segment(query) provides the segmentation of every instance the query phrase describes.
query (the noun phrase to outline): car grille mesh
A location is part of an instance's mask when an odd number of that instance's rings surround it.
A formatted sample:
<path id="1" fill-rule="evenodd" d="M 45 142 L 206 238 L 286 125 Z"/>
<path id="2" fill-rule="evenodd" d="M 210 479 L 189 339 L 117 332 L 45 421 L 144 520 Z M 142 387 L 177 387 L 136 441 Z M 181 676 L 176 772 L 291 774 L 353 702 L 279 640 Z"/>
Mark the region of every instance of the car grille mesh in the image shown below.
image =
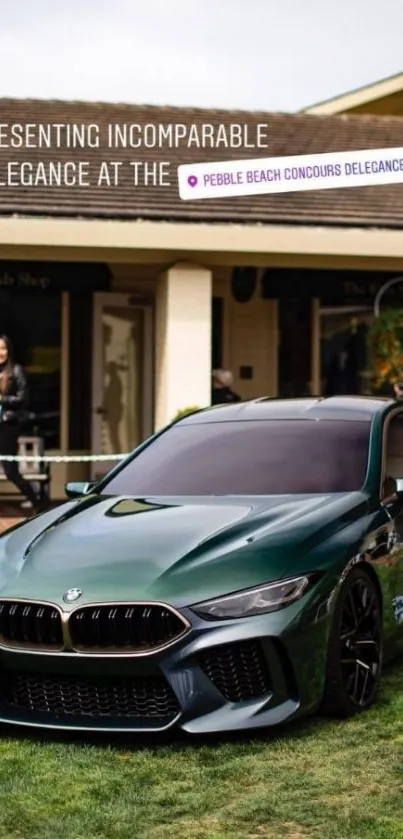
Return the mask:
<path id="1" fill-rule="evenodd" d="M 21 602 L 10 602 L 5 600 L 0 602 L 0 644 L 14 648 L 55 651 L 66 649 L 91 653 L 146 653 L 160 648 L 180 638 L 188 629 L 188 623 L 169 607 L 158 604 L 102 604 L 94 606 L 87 606 L 74 610 L 66 620 L 68 621 L 63 632 L 62 616 L 58 609 L 48 604 Z"/>
<path id="2" fill-rule="evenodd" d="M 186 625 L 179 616 L 162 606 L 158 605 L 104 605 L 92 607 L 84 607 L 72 613 L 69 622 L 69 632 L 73 648 L 81 651 L 102 650 L 145 651 L 155 649 L 168 643 L 181 636 L 186 629 Z"/>
<path id="3" fill-rule="evenodd" d="M 263 652 L 259 643 L 253 640 L 215 647 L 210 649 L 199 656 L 199 663 L 201 668 L 215 686 L 227 700 L 234 703 L 262 697 L 271 693 L 271 683 L 269 671 Z"/>
<path id="4" fill-rule="evenodd" d="M 75 717 L 125 719 L 141 724 L 151 722 L 167 725 L 178 715 L 180 708 L 173 692 L 163 676 L 113 677 L 70 676 L 13 671 L 9 669 L 1 673 L 0 698 L 19 711 L 23 710 L 28 713 L 49 715 L 54 718 Z"/>

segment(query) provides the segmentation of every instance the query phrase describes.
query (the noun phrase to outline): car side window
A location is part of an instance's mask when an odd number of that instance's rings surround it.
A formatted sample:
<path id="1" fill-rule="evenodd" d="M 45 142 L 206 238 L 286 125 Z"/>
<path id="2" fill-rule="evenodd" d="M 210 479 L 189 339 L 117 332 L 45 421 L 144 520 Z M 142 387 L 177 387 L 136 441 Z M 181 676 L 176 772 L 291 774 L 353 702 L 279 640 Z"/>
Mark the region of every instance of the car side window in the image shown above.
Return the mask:
<path id="1" fill-rule="evenodd" d="M 385 455 L 385 463 L 384 480 L 391 479 L 398 480 L 403 482 L 403 411 L 393 417 L 386 428 Z"/>

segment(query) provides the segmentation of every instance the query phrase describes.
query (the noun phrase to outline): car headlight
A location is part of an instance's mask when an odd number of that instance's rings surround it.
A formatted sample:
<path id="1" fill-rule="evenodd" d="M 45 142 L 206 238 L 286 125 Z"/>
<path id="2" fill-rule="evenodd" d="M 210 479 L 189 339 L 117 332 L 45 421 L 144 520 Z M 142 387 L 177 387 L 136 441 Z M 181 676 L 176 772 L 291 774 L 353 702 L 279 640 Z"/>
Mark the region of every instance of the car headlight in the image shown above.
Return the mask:
<path id="1" fill-rule="evenodd" d="M 279 581 L 200 603 L 190 607 L 199 616 L 208 620 L 227 619 L 245 617 L 276 611 L 286 607 L 301 598 L 308 588 L 318 579 L 318 575 L 307 575 Z"/>

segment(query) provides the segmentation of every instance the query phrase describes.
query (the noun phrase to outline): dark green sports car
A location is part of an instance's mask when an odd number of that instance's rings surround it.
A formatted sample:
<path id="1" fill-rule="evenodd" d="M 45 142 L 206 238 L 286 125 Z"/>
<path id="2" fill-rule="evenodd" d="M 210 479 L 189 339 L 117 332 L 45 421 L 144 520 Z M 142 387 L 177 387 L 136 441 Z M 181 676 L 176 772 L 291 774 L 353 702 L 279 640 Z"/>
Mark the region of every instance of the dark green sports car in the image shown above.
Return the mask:
<path id="1" fill-rule="evenodd" d="M 174 727 L 197 734 L 272 726 L 320 709 L 336 717 L 351 715 L 373 704 L 384 661 L 403 653 L 403 404 L 380 398 L 337 397 L 294 400 L 267 399 L 207 409 L 182 419 L 148 440 L 96 485 L 67 485 L 68 502 L 6 532 L 0 539 L 0 721 L 28 726 L 95 730 L 160 731 Z"/>

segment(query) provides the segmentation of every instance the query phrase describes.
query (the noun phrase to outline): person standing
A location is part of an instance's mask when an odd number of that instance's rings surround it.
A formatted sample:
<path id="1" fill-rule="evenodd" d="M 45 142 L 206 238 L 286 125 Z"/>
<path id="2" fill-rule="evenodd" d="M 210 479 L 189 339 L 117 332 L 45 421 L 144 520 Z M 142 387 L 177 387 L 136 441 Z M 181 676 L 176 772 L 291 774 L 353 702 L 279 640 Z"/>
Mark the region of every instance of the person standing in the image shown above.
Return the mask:
<path id="1" fill-rule="evenodd" d="M 39 501 L 32 485 L 21 475 L 17 461 L 2 461 L 1 456 L 16 456 L 18 451 L 19 425 L 28 401 L 28 394 L 26 378 L 23 368 L 14 362 L 10 339 L 4 335 L 0 335 L 0 463 L 8 481 L 15 485 L 35 511 L 40 506 Z"/>
<path id="2" fill-rule="evenodd" d="M 351 337 L 341 348 L 333 358 L 327 370 L 326 383 L 326 396 L 343 395 L 353 395 L 359 393 L 359 387 L 357 366 L 354 349 L 354 341 Z"/>
<path id="3" fill-rule="evenodd" d="M 240 396 L 232 390 L 233 379 L 232 372 L 225 370 L 214 370 L 212 374 L 212 405 L 235 403 L 242 401 Z"/>

